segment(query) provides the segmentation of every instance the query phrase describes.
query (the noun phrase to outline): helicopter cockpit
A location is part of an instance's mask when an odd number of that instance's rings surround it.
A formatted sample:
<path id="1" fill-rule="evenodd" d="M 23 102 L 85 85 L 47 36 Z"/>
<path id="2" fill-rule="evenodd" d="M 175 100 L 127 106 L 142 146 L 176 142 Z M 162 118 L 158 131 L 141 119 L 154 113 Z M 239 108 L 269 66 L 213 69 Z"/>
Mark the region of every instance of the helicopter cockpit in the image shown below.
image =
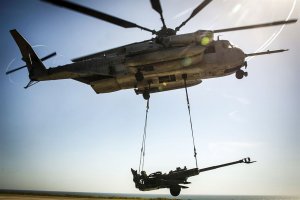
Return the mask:
<path id="1" fill-rule="evenodd" d="M 234 46 L 227 40 L 222 40 L 222 46 L 225 48 L 234 48 Z"/>
<path id="2" fill-rule="evenodd" d="M 215 53 L 220 52 L 225 52 L 223 51 L 227 49 L 231 49 L 235 48 L 234 45 L 233 45 L 227 40 L 217 40 L 213 42 L 208 45 L 205 50 L 204 53 L 207 54 Z"/>
<path id="3" fill-rule="evenodd" d="M 216 42 L 215 40 L 215 45 L 217 49 L 230 49 L 235 48 L 234 45 L 233 45 L 227 40 L 217 40 Z"/>

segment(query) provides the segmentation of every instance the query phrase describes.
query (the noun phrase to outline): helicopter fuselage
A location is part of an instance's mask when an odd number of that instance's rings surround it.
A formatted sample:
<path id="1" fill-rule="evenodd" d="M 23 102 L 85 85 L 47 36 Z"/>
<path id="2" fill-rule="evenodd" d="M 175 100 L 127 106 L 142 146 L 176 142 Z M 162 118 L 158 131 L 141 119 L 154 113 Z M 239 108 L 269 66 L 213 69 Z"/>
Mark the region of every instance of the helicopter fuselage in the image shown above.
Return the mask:
<path id="1" fill-rule="evenodd" d="M 22 55 L 22 60 L 26 62 L 26 66 L 13 69 L 6 72 L 7 75 L 23 68 L 28 67 L 30 82 L 23 88 L 27 88 L 40 81 L 63 79 L 73 79 L 89 85 L 93 88 L 96 93 L 107 93 L 125 89 L 135 88 L 136 94 L 143 94 L 144 99 L 150 99 L 150 93 L 172 90 L 196 85 L 201 83 L 203 79 L 213 78 L 225 76 L 235 73 L 236 78 L 241 79 L 249 74 L 240 68 L 248 66 L 245 60 L 246 57 L 276 53 L 288 51 L 284 49 L 246 54 L 240 49 L 233 46 L 226 40 L 214 40 L 213 34 L 219 33 L 275 26 L 296 23 L 298 19 L 291 19 L 251 25 L 211 30 L 200 30 L 193 33 L 182 34 L 178 34 L 181 28 L 204 8 L 214 0 L 203 0 L 192 12 L 190 16 L 177 27 L 171 28 L 166 25 L 163 15 L 163 11 L 159 0 L 150 0 L 151 6 L 160 16 L 162 27 L 160 30 L 154 30 L 123 19 L 65 0 L 60 1 L 54 0 L 44 0 L 44 2 L 78 12 L 107 22 L 125 28 L 137 28 L 151 33 L 157 37 L 150 40 L 127 45 L 85 56 L 72 60 L 74 63 L 47 69 L 42 62 L 43 61 L 56 55 L 55 52 L 40 59 L 26 40 L 15 30 L 10 31 L 20 50 Z"/>
<path id="2" fill-rule="evenodd" d="M 177 89 L 185 87 L 182 75 L 187 74 L 186 83 L 187 87 L 193 86 L 201 83 L 203 79 L 219 77 L 233 74 L 243 66 L 245 61 L 245 55 L 241 49 L 233 47 L 228 40 L 213 40 L 213 33 L 209 31 L 200 31 L 192 33 L 179 35 L 175 35 L 127 45 L 81 58 L 75 59 L 73 63 L 48 69 L 47 73 L 33 78 L 38 81 L 64 79 L 73 79 L 90 85 L 94 89 L 96 93 L 105 93 L 134 88 L 137 94 L 141 94 L 147 91 L 151 93 Z"/>

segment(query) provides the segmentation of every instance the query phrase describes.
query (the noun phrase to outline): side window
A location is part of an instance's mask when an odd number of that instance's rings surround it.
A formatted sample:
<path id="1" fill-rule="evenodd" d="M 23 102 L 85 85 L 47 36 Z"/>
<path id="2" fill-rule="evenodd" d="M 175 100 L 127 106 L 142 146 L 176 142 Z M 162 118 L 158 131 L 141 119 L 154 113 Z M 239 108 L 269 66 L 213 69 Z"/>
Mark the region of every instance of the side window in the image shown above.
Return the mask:
<path id="1" fill-rule="evenodd" d="M 170 82 L 176 81 L 176 79 L 175 75 L 172 75 L 168 76 L 163 76 L 159 77 L 159 83 Z"/>
<path id="2" fill-rule="evenodd" d="M 207 47 L 206 48 L 204 52 L 204 54 L 216 53 L 215 46 L 213 45 L 211 45 Z"/>
<path id="3" fill-rule="evenodd" d="M 230 41 L 225 41 L 223 43 L 222 42 L 223 48 L 228 49 L 228 48 L 232 48 L 232 45 L 228 42 Z"/>

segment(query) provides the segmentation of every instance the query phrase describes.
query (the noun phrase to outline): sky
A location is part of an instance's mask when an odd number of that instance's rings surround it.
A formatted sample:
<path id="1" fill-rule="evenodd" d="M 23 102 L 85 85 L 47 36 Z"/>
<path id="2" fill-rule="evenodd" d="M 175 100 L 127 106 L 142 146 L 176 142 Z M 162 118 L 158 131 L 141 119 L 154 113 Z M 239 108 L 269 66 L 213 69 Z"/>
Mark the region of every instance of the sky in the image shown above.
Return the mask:
<path id="1" fill-rule="evenodd" d="M 72 58 L 151 38 L 151 33 L 135 29 L 125 29 L 90 17 L 34 0 L 1 1 L 0 12 L 1 47 L 0 52 L 1 69 L 0 78 L 0 189 L 11 189 L 116 193 L 130 193 L 145 194 L 134 187 L 130 168 L 138 169 L 144 122 L 146 102 L 132 90 L 127 90 L 104 94 L 97 94 L 87 85 L 71 80 L 64 80 L 41 82 L 26 90 L 22 88 L 28 83 L 28 73 L 26 69 L 6 77 L 5 72 L 9 69 L 23 65 L 20 52 L 8 31 L 16 28 L 29 42 L 40 57 L 56 50 L 58 56 L 43 63 L 48 67 L 70 63 Z M 251 53 L 258 50 L 291 49 L 283 53 L 256 57 L 248 62 L 248 77 L 238 81 L 233 75 L 225 77 L 205 80 L 199 85 L 189 88 L 196 145 L 198 154 L 198 164 L 200 168 L 250 157 L 258 162 L 251 165 L 242 164 L 204 173 L 189 179 L 192 183 L 189 189 L 183 190 L 181 194 L 244 195 L 300 195 L 300 158 L 299 135 L 300 125 L 299 60 L 300 44 L 299 39 L 300 27 L 299 23 L 283 27 L 275 27 L 221 34 L 219 38 L 228 40 L 246 53 Z M 195 167 L 188 115 L 184 90 L 180 89 L 151 95 L 146 148 L 145 169 L 149 174 L 156 171 L 167 172 L 180 166 Z M 290 18 L 299 18 L 300 4 L 299 0 L 215 0 L 181 29 L 180 34 L 192 32 L 202 29 L 215 29 L 266 22 Z M 159 15 L 152 9 L 149 1 L 126 0 L 100 1 L 77 1 L 78 3 L 111 14 L 149 28 L 160 29 L 161 25 Z M 188 17 L 201 0 L 161 0 L 167 27 L 175 27 Z M 167 188 L 156 191 L 146 192 L 146 194 L 169 194 Z"/>

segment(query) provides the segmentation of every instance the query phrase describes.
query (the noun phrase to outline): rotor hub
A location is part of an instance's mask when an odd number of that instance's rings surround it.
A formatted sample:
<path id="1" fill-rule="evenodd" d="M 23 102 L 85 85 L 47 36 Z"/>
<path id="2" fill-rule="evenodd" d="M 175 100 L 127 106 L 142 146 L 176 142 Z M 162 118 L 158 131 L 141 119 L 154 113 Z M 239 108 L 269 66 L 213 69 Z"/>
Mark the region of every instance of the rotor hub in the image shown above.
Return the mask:
<path id="1" fill-rule="evenodd" d="M 176 31 L 175 30 L 170 28 L 162 27 L 162 28 L 161 30 L 157 32 L 157 37 L 161 38 L 159 37 L 165 37 L 169 36 L 176 35 Z"/>

